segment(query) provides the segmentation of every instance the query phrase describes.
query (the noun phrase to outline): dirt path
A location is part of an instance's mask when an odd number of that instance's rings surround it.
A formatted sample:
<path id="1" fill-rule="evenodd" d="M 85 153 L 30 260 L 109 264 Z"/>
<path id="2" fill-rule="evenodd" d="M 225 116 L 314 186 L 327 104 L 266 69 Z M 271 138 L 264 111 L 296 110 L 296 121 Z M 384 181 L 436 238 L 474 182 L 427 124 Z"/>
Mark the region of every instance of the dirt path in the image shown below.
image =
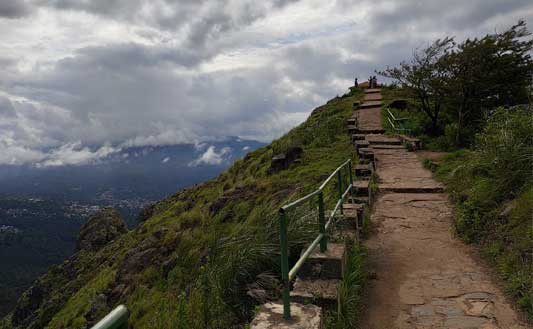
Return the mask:
<path id="1" fill-rule="evenodd" d="M 452 236 L 452 211 L 441 185 L 433 180 L 429 171 L 425 170 L 415 154 L 402 149 L 376 149 L 377 171 L 380 180 L 378 185 L 381 191 L 373 207 L 372 221 L 374 232 L 366 243 L 369 253 L 371 271 L 376 273 L 376 277 L 370 281 L 366 305 L 361 324 L 362 329 L 429 328 L 462 328 L 505 329 L 528 328 L 518 317 L 500 289 L 491 279 L 489 270 L 476 260 L 470 248 Z M 381 126 L 380 108 L 359 109 L 359 123 L 363 128 Z"/>

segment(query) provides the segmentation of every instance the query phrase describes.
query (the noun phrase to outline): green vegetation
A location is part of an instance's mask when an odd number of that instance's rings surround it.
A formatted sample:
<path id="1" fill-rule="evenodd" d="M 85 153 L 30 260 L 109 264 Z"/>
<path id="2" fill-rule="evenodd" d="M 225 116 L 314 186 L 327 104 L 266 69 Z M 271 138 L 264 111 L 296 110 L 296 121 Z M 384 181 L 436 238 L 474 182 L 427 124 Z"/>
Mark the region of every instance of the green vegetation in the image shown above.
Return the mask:
<path id="1" fill-rule="evenodd" d="M 533 71 L 533 63 L 531 56 L 533 41 L 524 21 L 520 21 L 515 25 L 501 33 L 488 34 L 482 38 L 469 39 L 457 44 L 452 37 L 437 40 L 427 48 L 416 51 L 409 62 L 403 62 L 397 67 L 386 69 L 379 74 L 393 79 L 401 85 L 405 95 L 411 100 L 413 111 L 409 111 L 416 133 L 434 137 L 443 136 L 437 143 L 447 149 L 472 145 L 475 135 L 483 128 L 484 122 L 495 107 L 529 103 L 531 92 L 531 78 Z"/>
<path id="2" fill-rule="evenodd" d="M 491 116 L 482 132 L 476 136 L 476 141 L 472 150 L 460 150 L 446 156 L 440 164 L 429 160 L 425 161 L 426 166 L 434 170 L 438 178 L 445 183 L 452 201 L 456 204 L 455 225 L 458 235 L 468 242 L 480 243 L 485 255 L 490 259 L 506 282 L 508 292 L 517 299 L 519 305 L 533 320 L 533 231 L 533 171 L 531 166 L 533 162 L 533 111 L 529 109 L 519 107 L 512 110 L 499 109 Z"/>
<path id="3" fill-rule="evenodd" d="M 339 301 L 335 308 L 325 309 L 325 328 L 330 329 L 340 329 L 357 328 L 358 319 L 362 306 L 362 299 L 364 287 L 367 280 L 366 251 L 363 246 L 356 243 L 350 249 L 347 259 L 344 277 L 338 288 L 339 296 Z"/>
<path id="4" fill-rule="evenodd" d="M 277 209 L 285 203 L 294 200 L 315 189 L 342 162 L 354 155 L 344 123 L 352 112 L 352 103 L 362 97 L 361 91 L 354 90 L 344 96 L 335 98 L 313 111 L 308 120 L 268 146 L 249 153 L 217 178 L 181 191 L 156 205 L 153 214 L 134 230 L 121 236 L 96 252 L 80 251 L 63 264 L 54 267 L 37 281 L 20 299 L 15 310 L 0 323 L 0 328 L 82 328 L 98 320 L 118 304 L 125 303 L 131 311 L 131 328 L 242 328 L 250 320 L 259 302 L 247 293 L 253 287 L 262 289 L 268 295 L 279 298 L 279 243 Z M 348 266 L 356 274 L 348 275 L 343 285 L 345 299 L 341 313 L 342 323 L 348 323 L 360 290 L 361 267 L 363 254 L 355 248 Z M 293 219 L 288 227 L 291 261 L 298 256 L 301 248 L 316 236 L 316 220 L 303 217 Z M 271 172 L 270 165 L 272 156 L 295 146 L 303 148 L 302 161 L 292 163 L 288 169 L 275 173 Z"/>

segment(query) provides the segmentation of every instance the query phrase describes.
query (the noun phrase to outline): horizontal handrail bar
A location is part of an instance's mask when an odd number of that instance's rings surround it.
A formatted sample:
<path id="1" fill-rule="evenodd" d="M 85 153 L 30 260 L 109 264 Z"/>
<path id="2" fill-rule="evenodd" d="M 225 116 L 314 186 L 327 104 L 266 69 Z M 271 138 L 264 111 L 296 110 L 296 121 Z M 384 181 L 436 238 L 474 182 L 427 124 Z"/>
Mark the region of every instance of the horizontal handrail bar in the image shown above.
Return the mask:
<path id="1" fill-rule="evenodd" d="M 281 207 L 281 211 L 285 211 L 293 207 L 302 203 L 310 198 L 314 196 L 320 192 L 320 190 L 317 190 L 299 199 Z"/>
<path id="2" fill-rule="evenodd" d="M 320 233 L 311 244 L 289 272 L 289 281 L 292 280 L 305 261 L 318 245 L 322 238 L 324 238 L 324 234 Z"/>
<path id="3" fill-rule="evenodd" d="M 335 170 L 322 184 L 318 189 L 319 190 L 323 190 L 324 188 L 331 179 L 336 175 L 339 170 L 350 162 L 352 161 L 349 159 L 348 159 Z"/>
<path id="4" fill-rule="evenodd" d="M 129 315 L 128 309 L 123 305 L 119 305 L 92 327 L 91 329 L 118 329 L 127 328 L 127 324 Z"/>

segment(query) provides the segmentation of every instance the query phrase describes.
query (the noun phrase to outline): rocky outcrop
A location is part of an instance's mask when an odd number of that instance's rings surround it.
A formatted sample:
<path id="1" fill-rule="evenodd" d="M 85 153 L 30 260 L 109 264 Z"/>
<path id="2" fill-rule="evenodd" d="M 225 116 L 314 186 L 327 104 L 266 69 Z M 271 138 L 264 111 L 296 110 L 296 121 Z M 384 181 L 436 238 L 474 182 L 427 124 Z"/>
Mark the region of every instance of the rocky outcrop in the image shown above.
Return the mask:
<path id="1" fill-rule="evenodd" d="M 141 209 L 137 217 L 137 220 L 140 224 L 141 223 L 145 221 L 154 215 L 155 213 L 156 204 L 151 204 Z"/>
<path id="2" fill-rule="evenodd" d="M 275 173 L 287 169 L 291 163 L 299 161 L 303 155 L 303 149 L 300 147 L 289 147 L 286 152 L 278 154 L 272 158 L 270 172 Z"/>
<path id="3" fill-rule="evenodd" d="M 80 231 L 76 246 L 76 251 L 84 250 L 89 251 L 97 251 L 111 241 L 115 239 L 122 234 L 128 231 L 125 223 L 118 211 L 112 208 L 104 208 L 89 219 L 82 227 Z"/>

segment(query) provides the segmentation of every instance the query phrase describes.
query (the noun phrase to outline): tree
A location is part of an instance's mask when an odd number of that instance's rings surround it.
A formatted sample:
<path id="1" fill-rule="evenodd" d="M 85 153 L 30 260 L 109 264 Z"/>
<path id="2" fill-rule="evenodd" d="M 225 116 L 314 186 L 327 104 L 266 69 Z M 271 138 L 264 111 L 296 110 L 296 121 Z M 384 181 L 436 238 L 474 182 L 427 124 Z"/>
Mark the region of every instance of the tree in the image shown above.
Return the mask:
<path id="1" fill-rule="evenodd" d="M 388 67 L 383 71 L 376 72 L 383 76 L 394 79 L 414 94 L 419 104 L 421 110 L 430 118 L 432 123 L 430 133 L 435 134 L 438 130 L 439 116 L 441 112 L 445 93 L 444 84 L 448 73 L 446 68 L 442 64 L 441 59 L 444 55 L 448 54 L 455 44 L 453 38 L 449 37 L 437 40 L 428 47 L 422 50 L 416 50 L 410 62 L 402 62 L 399 67 L 392 68 Z"/>
<path id="2" fill-rule="evenodd" d="M 520 21 L 503 33 L 487 35 L 480 39 L 468 39 L 446 54 L 439 60 L 441 64 L 448 72 L 445 83 L 446 105 L 455 118 L 456 130 L 456 146 L 464 145 L 464 131 L 467 126 L 473 130 L 478 130 L 490 110 L 500 106 L 509 106 L 515 104 L 528 103 L 528 87 L 531 82 L 531 76 L 533 67 L 530 54 L 533 44 L 533 40 L 527 38 L 530 34 L 524 21 Z"/>

